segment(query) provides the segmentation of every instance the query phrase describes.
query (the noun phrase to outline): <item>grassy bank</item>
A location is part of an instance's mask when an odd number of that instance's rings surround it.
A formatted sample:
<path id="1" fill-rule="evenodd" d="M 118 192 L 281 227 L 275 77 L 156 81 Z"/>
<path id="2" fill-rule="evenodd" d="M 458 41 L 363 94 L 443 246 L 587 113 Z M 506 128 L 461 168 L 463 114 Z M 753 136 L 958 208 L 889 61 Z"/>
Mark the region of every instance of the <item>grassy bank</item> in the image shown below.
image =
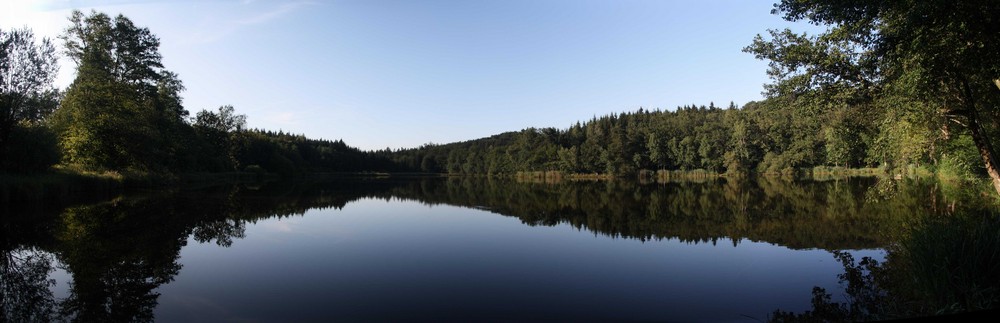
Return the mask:
<path id="1" fill-rule="evenodd" d="M 47 172 L 35 174 L 0 174 L 0 203 L 7 205 L 17 201 L 63 201 L 74 198 L 97 197 L 109 197 L 119 194 L 129 181 L 121 174 L 110 172 L 101 173 L 93 172 L 87 172 L 63 168 L 55 168 Z"/>
<path id="2" fill-rule="evenodd" d="M 749 176 L 775 176 L 821 180 L 833 179 L 846 177 L 869 176 L 882 176 L 888 174 L 885 170 L 877 168 L 852 168 L 819 166 L 812 168 L 788 168 L 778 172 L 744 173 L 721 173 L 703 169 L 683 170 L 641 170 L 630 176 L 617 176 L 605 173 L 567 173 L 559 171 L 525 171 L 517 172 L 512 176 L 519 181 L 540 182 L 547 182 L 563 180 L 598 180 L 623 179 L 637 179 L 641 181 L 669 182 L 674 181 L 703 181 L 721 178 L 737 178 Z M 910 175 L 915 174 L 927 176 L 934 174 L 929 172 L 921 172 L 902 170 L 905 174 Z"/>

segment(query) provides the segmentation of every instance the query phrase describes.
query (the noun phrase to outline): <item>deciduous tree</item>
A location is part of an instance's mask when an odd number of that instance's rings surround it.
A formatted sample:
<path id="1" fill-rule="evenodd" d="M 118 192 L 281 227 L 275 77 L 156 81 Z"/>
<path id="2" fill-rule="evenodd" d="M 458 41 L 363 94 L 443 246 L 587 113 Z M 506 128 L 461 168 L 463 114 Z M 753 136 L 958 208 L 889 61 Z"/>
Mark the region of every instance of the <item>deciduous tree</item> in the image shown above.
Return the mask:
<path id="1" fill-rule="evenodd" d="M 991 135 L 1000 102 L 1000 92 L 997 87 L 1000 77 L 1000 6 L 993 0 L 950 1 L 946 0 L 860 1 L 820 0 L 782 0 L 773 11 L 792 21 L 807 20 L 815 24 L 828 26 L 826 31 L 814 37 L 785 31 L 771 31 L 770 41 L 759 37 L 745 50 L 771 62 L 770 75 L 777 81 L 768 87 L 768 92 L 795 95 L 814 89 L 825 90 L 850 103 L 887 98 L 897 101 L 901 98 L 880 91 L 891 87 L 904 87 L 902 93 L 911 103 L 881 106 L 908 110 L 915 104 L 923 110 L 914 113 L 932 114 L 969 130 L 995 189 L 1000 194 L 1000 167 Z"/>
<path id="2" fill-rule="evenodd" d="M 103 13 L 93 12 L 89 16 L 75 10 L 69 19 L 71 23 L 62 36 L 68 57 L 77 63 L 77 77 L 68 89 L 61 108 L 54 118 L 55 127 L 60 136 L 65 159 L 89 168 L 118 170 L 129 169 L 144 171 L 166 171 L 173 165 L 179 151 L 177 145 L 186 114 L 179 98 L 183 87 L 177 76 L 163 68 L 159 51 L 160 41 L 146 28 L 137 26 L 125 16 L 119 15 L 113 18 Z"/>
<path id="3" fill-rule="evenodd" d="M 0 152 L 5 152 L 13 129 L 19 122 L 40 120 L 54 109 L 58 94 L 52 85 L 58 69 L 54 47 L 49 39 L 44 38 L 37 42 L 32 31 L 24 27 L 24 29 L 0 30 Z"/>

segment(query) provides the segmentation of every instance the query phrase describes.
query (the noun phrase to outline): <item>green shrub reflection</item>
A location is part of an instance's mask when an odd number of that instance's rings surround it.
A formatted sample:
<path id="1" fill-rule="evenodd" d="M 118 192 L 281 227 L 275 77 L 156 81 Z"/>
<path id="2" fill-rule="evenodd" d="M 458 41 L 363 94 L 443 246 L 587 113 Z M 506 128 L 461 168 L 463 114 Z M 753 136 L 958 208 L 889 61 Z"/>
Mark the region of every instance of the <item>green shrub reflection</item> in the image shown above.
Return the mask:
<path id="1" fill-rule="evenodd" d="M 915 219 L 912 229 L 905 229 L 897 241 L 889 247 L 886 261 L 881 263 L 866 257 L 856 263 L 851 254 L 837 251 L 834 255 L 844 265 L 844 273 L 839 276 L 848 299 L 844 302 L 833 302 L 828 292 L 818 286 L 813 289 L 812 310 L 801 313 L 775 311 L 770 320 L 774 322 L 869 321 L 921 317 L 992 310 L 1000 306 L 1000 215 L 994 209 L 976 212 L 960 210 L 959 211 Z"/>

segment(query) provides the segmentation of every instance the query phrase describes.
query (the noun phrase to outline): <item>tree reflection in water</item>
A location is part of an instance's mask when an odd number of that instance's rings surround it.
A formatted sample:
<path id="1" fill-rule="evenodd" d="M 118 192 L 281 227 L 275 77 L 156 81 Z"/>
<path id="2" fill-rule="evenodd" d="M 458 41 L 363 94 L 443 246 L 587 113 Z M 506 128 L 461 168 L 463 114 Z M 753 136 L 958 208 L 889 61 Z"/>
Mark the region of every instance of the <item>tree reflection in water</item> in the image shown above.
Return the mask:
<path id="1" fill-rule="evenodd" d="M 49 278 L 49 274 L 54 271 L 52 255 L 40 250 L 32 248 L 18 248 L 16 249 L 4 249 L 0 258 L 0 308 L 0 321 L 7 322 L 47 322 L 53 317 L 56 302 L 50 289 L 56 282 Z"/>
<path id="2" fill-rule="evenodd" d="M 342 208 L 350 202 L 365 198 L 413 200 L 432 205 L 443 204 L 476 208 L 515 218 L 530 226 L 566 224 L 607 236 L 645 240 L 672 239 L 693 243 L 714 243 L 720 239 L 762 241 L 793 248 L 834 250 L 884 248 L 900 235 L 886 234 L 944 210 L 955 210 L 956 200 L 964 207 L 978 206 L 934 182 L 905 180 L 894 183 L 894 194 L 870 193 L 870 187 L 882 188 L 872 179 L 848 179 L 824 181 L 799 181 L 777 178 L 759 178 L 755 180 L 706 180 L 699 182 L 642 183 L 627 181 L 593 181 L 545 183 L 519 183 L 506 180 L 475 178 L 389 179 L 362 178 L 270 184 L 258 187 L 236 186 L 120 198 L 102 203 L 67 207 L 61 210 L 3 217 L 5 242 L 3 246 L 3 318 L 8 321 L 46 320 L 53 316 L 72 321 L 151 321 L 159 295 L 156 288 L 171 281 L 180 272 L 179 253 L 189 240 L 228 247 L 245 237 L 246 224 L 273 217 L 302 216 L 308 209 Z M 50 290 L 54 259 L 72 276 L 68 298 L 55 301 Z M 871 260 L 855 266 L 849 254 L 836 253 L 847 269 L 883 268 Z M 815 291 L 820 305 L 831 303 L 823 290 Z M 883 297 L 879 292 L 855 299 Z M 855 272 L 848 271 L 847 281 L 854 281 Z"/>
<path id="3" fill-rule="evenodd" d="M 905 224 L 892 228 L 892 242 L 886 247 L 888 254 L 884 262 L 865 257 L 857 261 L 849 252 L 835 251 L 834 256 L 843 266 L 845 272 L 838 276 L 848 299 L 844 302 L 834 302 L 827 291 L 819 287 L 813 289 L 812 309 L 801 313 L 795 313 L 776 310 L 769 319 L 773 322 L 803 322 L 874 321 L 980 312 L 1000 308 L 1000 213 L 995 205 L 987 200 L 975 198 L 977 191 L 959 188 L 947 183 L 939 183 L 932 191 L 947 191 L 944 205 L 937 205 L 928 212 L 905 218 Z M 913 192 L 911 187 L 889 183 L 878 183 L 869 194 L 910 196 Z M 965 317 L 945 317 L 941 320 L 959 320 Z"/>

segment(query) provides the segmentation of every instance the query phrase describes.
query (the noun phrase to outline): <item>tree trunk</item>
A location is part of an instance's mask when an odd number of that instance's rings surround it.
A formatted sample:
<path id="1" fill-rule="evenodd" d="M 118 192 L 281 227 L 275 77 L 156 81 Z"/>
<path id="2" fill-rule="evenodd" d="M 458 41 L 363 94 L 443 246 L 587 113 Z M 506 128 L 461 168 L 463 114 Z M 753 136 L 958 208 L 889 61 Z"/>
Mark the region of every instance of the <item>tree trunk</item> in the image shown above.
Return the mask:
<path id="1" fill-rule="evenodd" d="M 966 109 L 969 123 L 968 126 L 971 131 L 971 135 L 984 162 L 988 174 L 997 193 L 1000 194 L 1000 170 L 998 170 L 998 163 L 995 152 L 989 139 L 983 132 L 978 115 L 972 91 L 967 82 L 964 79 L 962 83 L 964 89 Z M 1000 80 L 993 80 L 999 88 L 1000 86 Z"/>
<path id="2" fill-rule="evenodd" d="M 1000 195 L 1000 170 L 998 170 L 998 163 L 994 152 L 988 139 L 983 133 L 977 117 L 974 111 L 970 113 L 969 120 L 969 126 L 974 141 L 984 162 L 987 172 L 991 179 L 994 188 Z"/>

